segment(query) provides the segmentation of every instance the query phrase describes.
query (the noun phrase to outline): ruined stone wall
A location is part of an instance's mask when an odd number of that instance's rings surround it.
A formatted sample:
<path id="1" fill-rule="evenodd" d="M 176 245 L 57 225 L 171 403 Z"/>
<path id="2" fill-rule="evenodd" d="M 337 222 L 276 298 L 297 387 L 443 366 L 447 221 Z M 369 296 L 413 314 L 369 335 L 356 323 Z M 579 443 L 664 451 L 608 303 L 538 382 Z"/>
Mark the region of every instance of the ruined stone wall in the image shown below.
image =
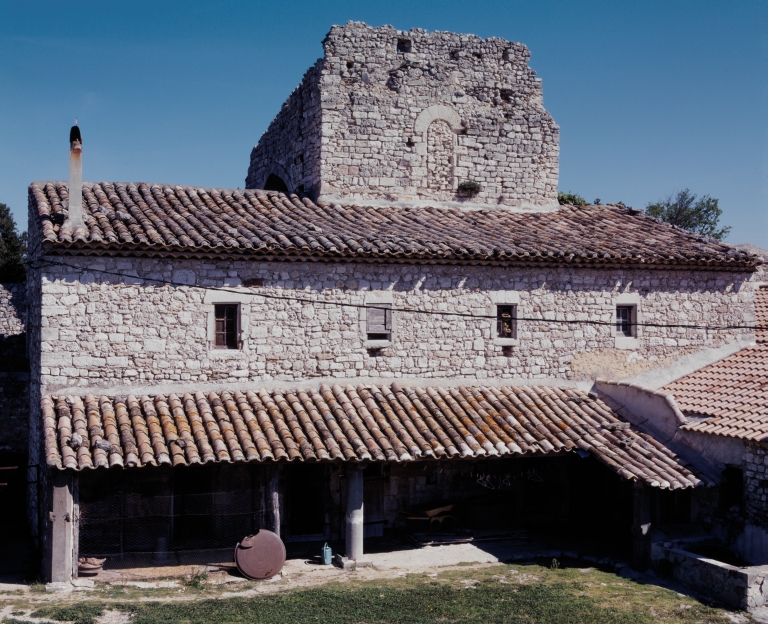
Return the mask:
<path id="1" fill-rule="evenodd" d="M 0 284 L 0 336 L 4 337 L 23 333 L 25 331 L 26 313 L 26 283 L 15 283 L 11 284 Z"/>
<path id="2" fill-rule="evenodd" d="M 71 257 L 67 261 L 84 267 L 80 273 L 66 267 L 46 267 L 41 283 L 40 372 L 44 388 L 199 382 L 231 383 L 273 379 L 290 381 L 323 377 L 377 378 L 384 377 L 535 379 L 575 377 L 571 362 L 581 352 L 619 353 L 627 363 L 660 362 L 672 356 L 733 341 L 740 332 L 673 328 L 641 328 L 636 350 L 617 350 L 612 326 L 549 323 L 544 319 L 599 319 L 611 324 L 618 295 L 635 292 L 644 322 L 739 324 L 753 312 L 751 276 L 715 272 L 588 270 L 352 264 L 228 262 Z M 491 335 L 495 320 L 418 314 L 404 311 L 394 312 L 394 343 L 377 351 L 367 349 L 361 329 L 359 309 L 263 298 L 249 293 L 325 300 L 363 305 L 369 291 L 390 291 L 395 308 L 489 315 L 493 293 L 519 298 L 518 317 L 540 320 L 520 320 L 517 345 L 496 345 Z M 217 303 L 239 303 L 242 348 L 230 350 L 211 349 L 213 305 Z M 105 275 L 89 269 L 131 273 L 136 278 Z M 185 286 L 158 285 L 143 278 L 162 278 Z M 213 292 L 195 287 L 233 287 L 236 292 Z M 239 286 L 246 280 L 260 280 L 263 285 L 252 289 Z"/>
<path id="3" fill-rule="evenodd" d="M 0 452 L 26 452 L 28 435 L 27 430 L 29 379 L 28 361 L 26 355 L 26 283 L 0 284 Z"/>
<path id="4" fill-rule="evenodd" d="M 289 193 L 304 193 L 315 198 L 320 189 L 320 151 L 322 134 L 320 108 L 320 61 L 307 71 L 300 84 L 289 97 L 251 154 L 251 162 L 246 180 L 246 188 L 265 188 L 269 175 L 276 175 L 283 181 Z"/>
<path id="5" fill-rule="evenodd" d="M 293 146 L 292 131 L 303 124 L 295 112 L 297 93 L 311 88 L 310 80 L 320 89 L 321 130 L 311 130 L 321 142 L 320 185 L 313 196 L 326 200 L 345 198 L 380 200 L 463 202 L 531 208 L 557 205 L 559 129 L 543 106 L 541 81 L 528 65 L 530 54 L 525 45 L 499 39 L 421 30 L 399 31 L 389 26 L 378 28 L 351 22 L 343 26 L 333 26 L 324 43 L 325 54 L 290 99 L 252 153 L 247 187 L 259 186 L 269 161 L 279 160 L 284 163 L 299 156 L 302 148 Z M 476 196 L 458 191 L 460 182 L 475 181 L 483 188 Z"/>

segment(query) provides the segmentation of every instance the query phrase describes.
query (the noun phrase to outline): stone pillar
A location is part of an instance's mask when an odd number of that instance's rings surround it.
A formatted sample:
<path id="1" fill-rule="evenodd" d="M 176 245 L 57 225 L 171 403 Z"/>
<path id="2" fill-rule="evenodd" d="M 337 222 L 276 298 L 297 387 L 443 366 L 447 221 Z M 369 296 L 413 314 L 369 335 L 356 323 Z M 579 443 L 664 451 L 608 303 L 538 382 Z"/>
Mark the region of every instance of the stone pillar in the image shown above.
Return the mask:
<path id="1" fill-rule="evenodd" d="M 49 560 L 51 569 L 44 571 L 49 582 L 56 584 L 69 584 L 73 578 L 73 571 L 76 564 L 74 552 L 75 538 L 74 534 L 75 522 L 74 494 L 75 482 L 75 476 L 69 471 L 54 470 L 51 475 L 51 481 L 52 493 L 48 527 L 51 552 Z"/>
<path id="2" fill-rule="evenodd" d="M 635 483 L 633 489 L 633 566 L 637 569 L 644 569 L 648 567 L 649 563 L 651 518 L 650 501 L 651 492 L 649 487 L 640 483 Z"/>
<path id="3" fill-rule="evenodd" d="M 363 495 L 363 468 L 348 463 L 346 469 L 346 492 L 347 496 L 346 503 L 346 555 L 348 559 L 358 562 L 363 560 L 364 524 Z"/>

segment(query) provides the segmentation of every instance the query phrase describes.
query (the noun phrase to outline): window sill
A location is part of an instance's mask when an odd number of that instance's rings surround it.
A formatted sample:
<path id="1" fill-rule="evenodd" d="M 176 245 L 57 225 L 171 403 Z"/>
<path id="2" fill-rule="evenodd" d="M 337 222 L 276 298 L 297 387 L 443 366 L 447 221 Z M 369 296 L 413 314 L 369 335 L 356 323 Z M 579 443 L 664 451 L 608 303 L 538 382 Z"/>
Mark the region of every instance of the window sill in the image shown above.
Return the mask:
<path id="1" fill-rule="evenodd" d="M 640 348 L 640 342 L 637 337 L 621 336 L 615 336 L 615 349 L 631 350 L 635 350 Z"/>
<path id="2" fill-rule="evenodd" d="M 379 349 L 389 347 L 394 343 L 390 340 L 364 340 L 364 348 L 369 349 Z"/>
<path id="3" fill-rule="evenodd" d="M 499 346 L 519 346 L 519 339 L 515 338 L 497 338 L 499 337 L 493 339 L 493 344 Z"/>
<path id="4" fill-rule="evenodd" d="M 234 349 L 224 349 L 210 348 L 208 354 L 210 359 L 228 359 L 245 358 L 242 348 Z"/>

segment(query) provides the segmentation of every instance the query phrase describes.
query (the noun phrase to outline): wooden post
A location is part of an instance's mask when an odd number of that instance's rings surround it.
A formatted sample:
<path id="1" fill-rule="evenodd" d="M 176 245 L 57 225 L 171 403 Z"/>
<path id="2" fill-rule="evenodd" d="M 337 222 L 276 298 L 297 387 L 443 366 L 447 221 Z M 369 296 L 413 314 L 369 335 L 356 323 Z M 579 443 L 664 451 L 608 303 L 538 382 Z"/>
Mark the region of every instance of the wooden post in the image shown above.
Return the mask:
<path id="1" fill-rule="evenodd" d="M 650 507 L 650 497 L 651 493 L 649 487 L 640 483 L 635 483 L 633 489 L 633 566 L 637 569 L 641 570 L 647 568 L 649 563 L 651 518 Z"/>
<path id="2" fill-rule="evenodd" d="M 77 563 L 74 559 L 74 533 L 75 519 L 74 496 L 74 477 L 70 471 L 54 470 L 51 475 L 52 497 L 52 509 L 49 514 L 50 548 L 51 546 L 50 569 L 46 571 L 47 579 L 53 583 L 68 583 L 72 581 L 74 567 Z"/>
<path id="3" fill-rule="evenodd" d="M 364 476 L 362 468 L 349 463 L 346 468 L 346 486 L 347 490 L 346 511 L 346 555 L 348 559 L 358 562 L 363 560 L 364 524 L 363 491 Z"/>
<path id="4" fill-rule="evenodd" d="M 280 464 L 265 466 L 265 486 L 266 491 L 265 528 L 280 536 L 280 526 L 281 522 L 280 513 L 280 495 L 279 490 Z"/>

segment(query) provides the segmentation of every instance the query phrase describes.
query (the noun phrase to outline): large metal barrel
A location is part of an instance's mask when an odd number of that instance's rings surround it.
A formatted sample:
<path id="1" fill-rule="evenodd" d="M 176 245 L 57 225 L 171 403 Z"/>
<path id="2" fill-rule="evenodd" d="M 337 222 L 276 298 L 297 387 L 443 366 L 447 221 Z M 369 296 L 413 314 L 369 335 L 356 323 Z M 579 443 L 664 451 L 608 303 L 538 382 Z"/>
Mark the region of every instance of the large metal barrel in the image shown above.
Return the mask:
<path id="1" fill-rule="evenodd" d="M 269 530 L 261 529 L 256 534 L 247 536 L 236 546 L 234 556 L 235 562 L 242 575 L 250 579 L 257 580 L 271 578 L 280 572 L 286 560 L 286 551 L 283 543 L 279 536 Z"/>

